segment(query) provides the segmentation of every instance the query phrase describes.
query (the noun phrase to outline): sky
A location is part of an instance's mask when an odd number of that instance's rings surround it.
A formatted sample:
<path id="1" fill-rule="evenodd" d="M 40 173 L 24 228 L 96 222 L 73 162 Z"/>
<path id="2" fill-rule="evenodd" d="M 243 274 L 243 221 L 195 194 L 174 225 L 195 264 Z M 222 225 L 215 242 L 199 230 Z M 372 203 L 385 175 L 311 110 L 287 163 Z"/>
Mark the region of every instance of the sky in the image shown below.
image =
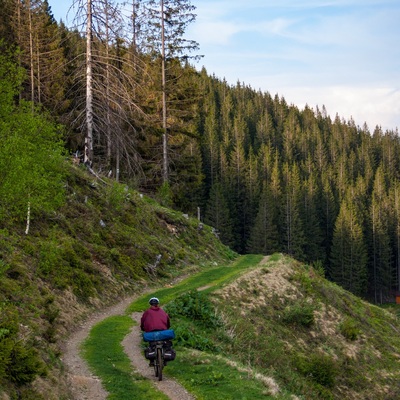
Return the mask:
<path id="1" fill-rule="evenodd" d="M 205 56 L 194 66 L 199 70 L 204 66 L 209 74 L 235 85 L 238 81 L 257 90 L 281 97 L 301 110 L 307 105 L 313 109 L 325 107 L 332 119 L 338 114 L 340 118 L 349 121 L 351 117 L 357 126 L 363 127 L 365 122 L 372 133 L 378 124 L 384 131 L 400 129 L 400 0 L 194 0 L 190 1 L 196 8 L 197 20 L 189 26 L 185 38 L 197 41 L 200 46 L 199 54 Z M 68 23 L 74 15 L 65 16 L 73 0 L 48 0 L 55 18 Z"/>

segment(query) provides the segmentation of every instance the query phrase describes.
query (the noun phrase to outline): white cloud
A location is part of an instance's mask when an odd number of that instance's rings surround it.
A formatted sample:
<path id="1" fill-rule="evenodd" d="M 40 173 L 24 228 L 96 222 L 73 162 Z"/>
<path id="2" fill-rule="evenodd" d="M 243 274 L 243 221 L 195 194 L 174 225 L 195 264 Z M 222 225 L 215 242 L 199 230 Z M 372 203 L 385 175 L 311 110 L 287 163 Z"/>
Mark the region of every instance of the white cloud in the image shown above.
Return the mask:
<path id="1" fill-rule="evenodd" d="M 302 110 L 307 103 L 312 108 L 325 106 L 329 116 L 330 115 L 333 120 L 337 114 L 347 121 L 351 118 L 361 127 L 366 122 L 371 133 L 377 125 L 385 129 L 393 130 L 399 127 L 400 107 L 400 91 L 392 88 L 378 87 L 374 88 L 368 87 L 334 86 L 308 87 L 296 86 L 298 87 L 279 86 L 279 91 L 269 91 L 273 96 L 276 93 L 284 97 L 289 104 L 294 104 Z"/>
<path id="2" fill-rule="evenodd" d="M 321 106 L 325 105 L 330 115 L 334 117 L 336 113 L 347 120 L 351 117 L 361 126 L 365 121 L 372 130 L 377 124 L 386 129 L 394 129 L 400 126 L 399 93 L 400 71 L 400 49 L 398 45 L 400 9 L 398 0 L 389 1 L 365 0 L 308 1 L 288 0 L 271 1 L 257 0 L 246 2 L 240 0 L 218 1 L 209 2 L 205 0 L 199 6 L 198 30 L 196 40 L 200 43 L 203 60 L 208 72 L 235 84 L 238 80 L 255 88 L 285 97 L 287 102 L 297 104 L 301 109 L 305 104 Z"/>
<path id="3" fill-rule="evenodd" d="M 207 45 L 217 46 L 221 45 L 225 45 L 229 43 L 232 36 L 240 32 L 242 28 L 232 23 L 226 22 L 216 22 L 208 21 L 197 24 L 190 30 L 191 38 L 199 42 L 202 46 Z"/>

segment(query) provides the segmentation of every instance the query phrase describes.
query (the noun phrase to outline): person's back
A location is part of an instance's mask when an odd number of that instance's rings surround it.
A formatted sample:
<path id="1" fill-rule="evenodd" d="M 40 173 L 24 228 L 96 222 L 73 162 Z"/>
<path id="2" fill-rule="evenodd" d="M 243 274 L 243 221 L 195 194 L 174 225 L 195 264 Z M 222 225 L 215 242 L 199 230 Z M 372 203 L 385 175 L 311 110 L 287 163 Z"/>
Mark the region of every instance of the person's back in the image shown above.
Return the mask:
<path id="1" fill-rule="evenodd" d="M 168 315 L 163 309 L 159 307 L 159 300 L 154 297 L 149 300 L 150 308 L 144 312 L 141 318 L 141 327 L 142 331 L 147 332 L 163 330 L 166 330 L 170 328 L 170 320 Z"/>

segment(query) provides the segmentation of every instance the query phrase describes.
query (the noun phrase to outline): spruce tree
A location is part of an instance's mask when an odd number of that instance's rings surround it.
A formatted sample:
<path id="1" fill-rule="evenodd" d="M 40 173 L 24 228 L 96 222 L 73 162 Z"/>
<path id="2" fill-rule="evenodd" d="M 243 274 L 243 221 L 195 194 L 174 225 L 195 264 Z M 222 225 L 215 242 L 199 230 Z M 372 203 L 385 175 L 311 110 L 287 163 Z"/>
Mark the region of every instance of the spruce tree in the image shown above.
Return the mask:
<path id="1" fill-rule="evenodd" d="M 170 76 L 171 65 L 178 60 L 186 62 L 191 58 L 200 58 L 196 55 L 190 57 L 189 53 L 198 50 L 199 46 L 197 42 L 193 40 L 189 40 L 184 37 L 188 26 L 195 20 L 196 16 L 194 13 L 195 7 L 190 2 L 190 0 L 149 0 L 145 5 L 144 9 L 146 21 L 146 26 L 143 30 L 144 41 L 147 45 L 147 52 L 156 62 L 160 60 L 161 66 L 161 80 L 160 85 L 161 95 L 163 154 L 162 171 L 164 184 L 169 186 L 170 160 L 169 149 L 170 129 L 169 124 L 171 119 L 168 115 L 170 112 L 170 97 L 174 92 L 173 85 L 176 80 L 176 76 Z"/>
<path id="2" fill-rule="evenodd" d="M 376 172 L 371 204 L 369 212 L 370 220 L 370 254 L 370 286 L 374 297 L 375 303 L 382 303 L 389 300 L 388 296 L 394 280 L 392 274 L 392 263 L 389 232 L 389 209 L 387 205 L 387 191 L 383 173 L 382 167 L 379 167 Z"/>
<path id="3" fill-rule="evenodd" d="M 318 203 L 320 199 L 319 191 L 314 174 L 310 174 L 309 178 L 304 183 L 302 210 L 302 216 L 304 231 L 304 248 L 305 258 L 310 262 L 320 261 L 325 262 L 325 254 L 322 243 L 323 243 L 323 235 L 321 227 L 321 220 L 318 214 Z"/>
<path id="4" fill-rule="evenodd" d="M 251 228 L 250 237 L 247 244 L 247 250 L 251 253 L 270 254 L 279 251 L 279 236 L 278 229 L 275 222 L 275 216 L 276 206 L 274 203 L 274 197 L 266 181 L 264 181 L 261 197 L 259 203 L 257 215 Z"/>
<path id="5" fill-rule="evenodd" d="M 351 292 L 356 295 L 361 296 L 366 296 L 367 292 L 367 250 L 363 232 L 355 205 L 353 204 L 351 196 L 348 195 L 346 199 L 343 200 L 338 217 L 335 224 L 331 254 L 331 260 L 329 272 L 329 276 L 332 280 Z"/>
<path id="6" fill-rule="evenodd" d="M 222 242 L 230 247 L 234 247 L 235 243 L 233 228 L 233 224 L 229 208 L 222 185 L 218 182 L 215 182 L 211 188 L 207 205 L 205 217 L 205 223 L 215 228 Z"/>
<path id="7" fill-rule="evenodd" d="M 302 197 L 299 171 L 295 163 L 292 167 L 287 163 L 284 164 L 283 171 L 284 187 L 282 209 L 281 216 L 282 220 L 284 247 L 284 252 L 292 256 L 297 259 L 302 260 L 305 258 L 304 249 L 305 242 L 303 222 L 301 218 L 301 209 L 300 204 Z"/>
<path id="8" fill-rule="evenodd" d="M 392 269 L 393 273 L 393 289 L 400 293 L 400 182 L 395 182 L 397 183 L 393 184 L 389 192 L 389 231 L 391 242 L 391 247 L 393 255 L 393 265 Z"/>

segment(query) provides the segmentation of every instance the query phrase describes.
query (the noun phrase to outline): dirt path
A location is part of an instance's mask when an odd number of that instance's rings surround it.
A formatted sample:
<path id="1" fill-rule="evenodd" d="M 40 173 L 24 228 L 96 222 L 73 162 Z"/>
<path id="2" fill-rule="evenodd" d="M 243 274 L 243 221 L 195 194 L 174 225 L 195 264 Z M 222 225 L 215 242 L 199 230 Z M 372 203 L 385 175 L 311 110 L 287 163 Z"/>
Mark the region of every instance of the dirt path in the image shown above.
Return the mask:
<path id="1" fill-rule="evenodd" d="M 63 347 L 63 361 L 67 369 L 68 381 L 72 396 L 71 400 L 106 400 L 108 394 L 103 388 L 100 380 L 90 372 L 88 367 L 79 354 L 79 349 L 81 344 L 85 339 L 94 325 L 107 318 L 114 315 L 123 315 L 127 306 L 137 298 L 137 295 L 125 299 L 116 305 L 93 316 L 83 324 L 76 332 L 72 333 L 68 340 Z M 122 342 L 124 349 L 136 371 L 153 382 L 156 387 L 167 395 L 171 400 L 193 400 L 195 398 L 173 379 L 167 376 L 163 376 L 163 381 L 159 382 L 154 376 L 154 369 L 149 367 L 148 362 L 143 356 L 140 345 L 141 339 L 141 335 L 139 325 L 135 325 Z M 133 313 L 132 317 L 137 323 L 140 319 L 141 313 Z M 267 255 L 259 265 L 265 264 L 268 260 Z M 204 290 L 210 286 L 205 286 L 197 290 Z"/>
<path id="2" fill-rule="evenodd" d="M 149 363 L 144 357 L 140 346 L 142 338 L 139 325 L 135 325 L 130 332 L 125 338 L 122 343 L 126 353 L 129 357 L 136 371 L 137 371 L 143 376 L 151 380 L 158 389 L 166 394 L 170 399 L 177 400 L 192 400 L 196 399 L 186 391 L 181 385 L 171 378 L 163 374 L 163 381 L 158 381 L 154 375 L 154 368 L 149 367 Z M 139 323 L 141 317 L 141 313 L 133 313 L 132 318 Z M 168 366 L 166 368 L 167 371 Z"/>
<path id="3" fill-rule="evenodd" d="M 125 310 L 130 303 L 134 301 L 136 297 L 131 297 L 122 301 L 116 305 L 95 315 L 81 325 L 79 329 L 71 335 L 63 347 L 63 355 L 62 359 L 66 367 L 69 387 L 71 391 L 72 396 L 71 400 L 106 400 L 108 394 L 102 386 L 101 381 L 91 373 L 87 365 L 79 354 L 80 345 L 88 335 L 92 327 L 101 321 L 113 315 L 123 315 Z M 122 343 L 126 353 L 130 359 L 135 370 L 154 383 L 155 387 L 166 394 L 171 400 L 193 400 L 194 398 L 184 388 L 171 378 L 163 375 L 163 381 L 159 382 L 154 376 L 154 369 L 149 367 L 148 362 L 143 356 L 140 345 L 141 339 L 140 327 L 136 324 L 125 338 Z M 131 315 L 134 320 L 140 321 L 141 313 L 135 313 Z"/>

